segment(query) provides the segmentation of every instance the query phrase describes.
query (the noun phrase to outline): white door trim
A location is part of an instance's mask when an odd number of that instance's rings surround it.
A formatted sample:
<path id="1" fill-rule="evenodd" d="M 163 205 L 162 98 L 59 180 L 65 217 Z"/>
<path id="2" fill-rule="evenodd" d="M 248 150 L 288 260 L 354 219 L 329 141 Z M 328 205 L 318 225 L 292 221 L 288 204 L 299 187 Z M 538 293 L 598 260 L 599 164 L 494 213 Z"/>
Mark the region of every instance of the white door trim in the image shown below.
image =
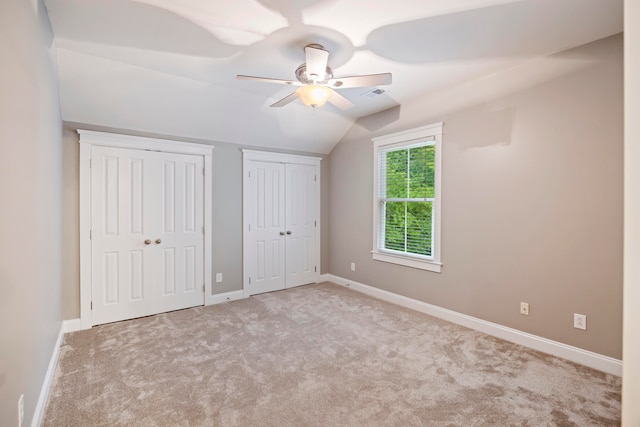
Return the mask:
<path id="1" fill-rule="evenodd" d="M 288 164 L 293 164 L 312 165 L 316 167 L 317 184 L 316 199 L 315 203 L 317 208 L 317 226 L 315 229 L 315 252 L 317 269 L 316 276 L 316 283 L 320 276 L 321 266 L 321 244 L 320 240 L 321 232 L 320 228 L 321 220 L 321 184 L 320 165 L 322 158 L 318 157 L 271 152 L 242 149 L 243 171 L 243 280 L 243 289 L 245 298 L 250 296 L 249 285 L 249 266 L 247 260 L 249 256 L 247 252 L 251 245 L 249 239 L 248 226 L 249 220 L 247 212 L 244 207 L 247 206 L 247 197 L 250 191 L 248 178 L 249 164 L 250 161 L 259 161 Z"/>
<path id="2" fill-rule="evenodd" d="M 79 214 L 80 232 L 80 320 L 82 329 L 88 329 L 92 327 L 91 304 L 92 281 L 91 264 L 91 159 L 92 146 L 105 146 L 145 150 L 160 151 L 172 153 L 203 155 L 204 175 L 204 275 L 204 304 L 209 305 L 216 302 L 212 295 L 212 214 L 213 174 L 212 145 L 198 144 L 186 142 L 134 136 L 83 130 L 77 130 L 80 136 L 79 177 L 80 210 Z"/>

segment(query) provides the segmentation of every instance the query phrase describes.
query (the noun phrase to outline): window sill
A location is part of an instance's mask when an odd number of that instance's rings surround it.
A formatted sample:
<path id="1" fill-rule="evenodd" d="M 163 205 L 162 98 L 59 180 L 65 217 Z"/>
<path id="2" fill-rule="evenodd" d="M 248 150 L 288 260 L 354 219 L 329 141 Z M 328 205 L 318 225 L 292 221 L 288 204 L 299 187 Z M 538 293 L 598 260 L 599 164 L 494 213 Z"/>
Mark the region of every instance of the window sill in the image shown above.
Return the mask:
<path id="1" fill-rule="evenodd" d="M 376 260 L 396 264 L 418 269 L 439 273 L 441 272 L 442 264 L 434 261 L 402 256 L 379 252 L 380 251 L 372 251 L 372 258 Z"/>

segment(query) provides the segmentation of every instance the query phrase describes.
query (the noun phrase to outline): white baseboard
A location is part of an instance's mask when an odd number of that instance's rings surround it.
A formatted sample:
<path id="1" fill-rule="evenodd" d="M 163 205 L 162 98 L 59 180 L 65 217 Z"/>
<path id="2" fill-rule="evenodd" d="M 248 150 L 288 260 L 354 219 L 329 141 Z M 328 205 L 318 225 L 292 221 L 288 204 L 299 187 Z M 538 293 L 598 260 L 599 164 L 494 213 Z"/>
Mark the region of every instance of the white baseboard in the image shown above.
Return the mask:
<path id="1" fill-rule="evenodd" d="M 622 361 L 617 359 L 517 330 L 460 313 L 360 283 L 329 274 L 321 275 L 321 280 L 332 282 L 385 301 L 389 302 L 433 316 L 472 329 L 521 345 L 608 373 L 618 376 L 622 376 Z"/>
<path id="2" fill-rule="evenodd" d="M 329 281 L 335 283 L 334 278 L 337 279 L 337 277 L 333 275 L 326 273 L 318 276 L 318 280 L 317 283 L 319 283 Z"/>
<path id="3" fill-rule="evenodd" d="M 63 323 L 61 327 L 53 349 L 53 351 L 44 379 L 34 413 L 32 418 L 31 427 L 39 427 L 42 422 L 49 394 L 51 384 L 55 373 L 63 337 L 65 332 Z"/>
<path id="4" fill-rule="evenodd" d="M 210 305 L 217 304 L 230 301 L 243 299 L 246 298 L 245 294 L 243 290 L 235 291 L 211 295 L 208 295 L 205 302 L 205 305 Z"/>
<path id="5" fill-rule="evenodd" d="M 64 334 L 65 333 L 73 332 L 78 331 L 83 329 L 82 326 L 81 320 L 82 319 L 78 318 L 76 319 L 64 320 L 62 326 Z"/>

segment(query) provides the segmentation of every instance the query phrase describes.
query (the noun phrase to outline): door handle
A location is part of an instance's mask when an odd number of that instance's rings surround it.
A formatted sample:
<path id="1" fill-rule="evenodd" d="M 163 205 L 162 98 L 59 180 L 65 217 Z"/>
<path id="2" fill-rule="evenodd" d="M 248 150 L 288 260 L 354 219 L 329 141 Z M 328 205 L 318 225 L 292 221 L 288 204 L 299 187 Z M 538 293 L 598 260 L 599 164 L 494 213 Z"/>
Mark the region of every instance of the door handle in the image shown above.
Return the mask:
<path id="1" fill-rule="evenodd" d="M 282 236 L 286 235 L 285 234 L 285 233 L 286 232 L 282 231 L 278 233 Z"/>
<path id="2" fill-rule="evenodd" d="M 146 245 L 147 245 L 151 244 L 151 240 L 147 239 L 144 241 L 145 246 Z"/>
<path id="3" fill-rule="evenodd" d="M 160 238 L 156 239 L 155 242 L 156 244 L 160 244 L 162 242 Z"/>
<path id="4" fill-rule="evenodd" d="M 293 232 L 289 230 L 285 233 L 288 235 L 291 235 L 292 233 Z"/>

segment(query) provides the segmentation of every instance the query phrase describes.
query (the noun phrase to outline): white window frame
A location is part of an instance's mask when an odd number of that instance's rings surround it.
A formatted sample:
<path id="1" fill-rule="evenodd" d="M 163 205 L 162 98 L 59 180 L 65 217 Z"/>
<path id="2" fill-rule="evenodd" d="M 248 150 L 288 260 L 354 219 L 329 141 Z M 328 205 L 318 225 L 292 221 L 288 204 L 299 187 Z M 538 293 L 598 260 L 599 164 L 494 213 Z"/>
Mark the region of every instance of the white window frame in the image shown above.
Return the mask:
<path id="1" fill-rule="evenodd" d="M 441 184 L 442 154 L 442 137 L 443 121 L 433 124 L 395 133 L 372 138 L 374 154 L 373 159 L 373 243 L 372 258 L 376 260 L 434 272 L 440 273 L 442 265 L 441 258 Z M 389 250 L 382 248 L 382 234 L 380 228 L 379 166 L 379 155 L 380 151 L 396 148 L 408 147 L 426 140 L 434 141 L 435 149 L 434 193 L 433 210 L 432 256 L 413 255 Z"/>

